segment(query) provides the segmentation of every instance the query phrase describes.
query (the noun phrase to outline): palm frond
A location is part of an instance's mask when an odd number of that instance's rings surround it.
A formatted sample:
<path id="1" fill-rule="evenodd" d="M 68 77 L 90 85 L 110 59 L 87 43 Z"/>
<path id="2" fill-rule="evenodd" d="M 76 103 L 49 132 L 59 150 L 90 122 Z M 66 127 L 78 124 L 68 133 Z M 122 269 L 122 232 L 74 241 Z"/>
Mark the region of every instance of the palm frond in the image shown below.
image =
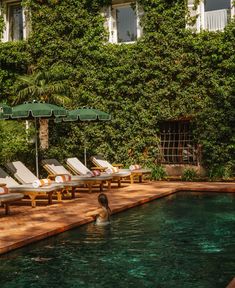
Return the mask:
<path id="1" fill-rule="evenodd" d="M 51 70 L 47 71 L 40 71 L 28 76 L 20 76 L 18 79 L 20 83 L 17 95 L 15 102 L 18 103 L 23 100 L 23 101 L 35 99 L 36 100 L 40 99 L 46 101 L 49 99 L 53 100 L 53 102 L 61 104 L 68 103 L 71 101 L 69 97 L 71 94 L 70 87 L 67 83 L 67 79 L 62 78 L 64 77 L 63 73 L 54 73 L 53 74 Z"/>

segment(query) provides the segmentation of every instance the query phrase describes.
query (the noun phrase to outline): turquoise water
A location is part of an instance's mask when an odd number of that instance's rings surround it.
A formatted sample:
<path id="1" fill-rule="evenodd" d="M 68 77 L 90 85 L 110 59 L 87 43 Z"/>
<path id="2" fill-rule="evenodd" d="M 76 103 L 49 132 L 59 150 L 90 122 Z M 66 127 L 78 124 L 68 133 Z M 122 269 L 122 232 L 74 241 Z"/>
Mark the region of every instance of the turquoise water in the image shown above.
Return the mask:
<path id="1" fill-rule="evenodd" d="M 224 288 L 235 275 L 235 195 L 229 194 L 177 193 L 170 197 L 160 199 L 155 201 L 119 214 L 112 217 L 112 224 L 108 227 L 100 227 L 90 224 L 18 250 L 0 257 L 0 288 L 60 287 L 64 288 L 83 287 L 123 287 L 196 288 Z"/>

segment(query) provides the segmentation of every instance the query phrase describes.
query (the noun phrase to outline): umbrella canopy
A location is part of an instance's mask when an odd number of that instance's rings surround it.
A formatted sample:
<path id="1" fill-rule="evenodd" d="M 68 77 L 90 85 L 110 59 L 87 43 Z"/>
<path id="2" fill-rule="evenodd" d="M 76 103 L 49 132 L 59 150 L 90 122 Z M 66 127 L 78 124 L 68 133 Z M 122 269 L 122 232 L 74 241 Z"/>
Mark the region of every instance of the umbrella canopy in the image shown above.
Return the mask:
<path id="1" fill-rule="evenodd" d="M 56 122 L 60 122 L 61 120 L 65 122 L 74 121 L 106 121 L 111 120 L 111 116 L 107 113 L 99 110 L 98 109 L 88 108 L 80 108 L 82 109 L 77 109 L 69 111 L 68 112 L 67 116 L 59 119 L 56 119 Z"/>
<path id="2" fill-rule="evenodd" d="M 34 101 L 32 102 L 26 102 L 22 104 L 13 107 L 12 109 L 12 113 L 11 118 L 14 119 L 25 119 L 44 118 L 59 117 L 63 117 L 67 116 L 67 110 L 61 107 L 48 103 Z"/>
<path id="3" fill-rule="evenodd" d="M 9 106 L 3 103 L 0 103 L 0 117 L 1 121 L 3 119 L 9 119 L 9 118 L 12 113 L 12 108 Z"/>
<path id="4" fill-rule="evenodd" d="M 84 107 L 84 108 L 77 109 L 69 111 L 68 110 L 68 115 L 65 117 L 60 118 L 56 118 L 55 121 L 57 123 L 64 122 L 79 121 L 83 122 L 96 121 L 106 121 L 111 120 L 111 115 L 105 112 L 101 111 L 97 109 L 89 108 Z M 86 149 L 86 143 L 84 143 L 84 161 L 85 165 L 87 164 Z M 84 142 L 86 142 L 85 139 L 85 134 L 84 137 Z"/>
<path id="5" fill-rule="evenodd" d="M 12 110 L 11 119 L 35 120 L 35 149 L 36 169 L 36 173 L 37 177 L 39 177 L 38 158 L 38 149 L 37 124 L 37 120 L 38 118 L 42 118 L 46 119 L 50 118 L 65 117 L 67 114 L 67 110 L 61 107 L 54 105 L 55 104 L 46 103 L 34 100 L 33 102 L 26 102 L 22 104 L 12 107 Z"/>

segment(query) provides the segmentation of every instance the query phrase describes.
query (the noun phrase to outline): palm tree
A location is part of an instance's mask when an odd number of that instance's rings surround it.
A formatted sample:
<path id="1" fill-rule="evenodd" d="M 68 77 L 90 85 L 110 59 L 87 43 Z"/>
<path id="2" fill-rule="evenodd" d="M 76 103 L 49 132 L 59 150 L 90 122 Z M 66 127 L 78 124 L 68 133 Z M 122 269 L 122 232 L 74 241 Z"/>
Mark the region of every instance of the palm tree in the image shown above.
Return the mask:
<path id="1" fill-rule="evenodd" d="M 71 101 L 68 95 L 68 86 L 65 79 L 62 78 L 62 75 L 56 74 L 50 71 L 40 71 L 33 74 L 25 76 L 19 76 L 18 79 L 21 84 L 20 89 L 17 96 L 14 100 L 14 104 L 24 101 L 29 101 L 38 100 L 48 102 L 48 101 L 63 105 Z"/>
<path id="2" fill-rule="evenodd" d="M 71 89 L 67 83 L 64 73 L 60 72 L 55 73 L 53 70 L 54 66 L 48 71 L 39 71 L 32 74 L 31 75 L 21 76 L 18 77 L 19 85 L 17 91 L 18 91 L 17 95 L 13 100 L 15 105 L 24 101 L 31 101 L 36 100 L 40 101 L 53 103 L 61 105 L 65 105 L 70 103 L 72 101 L 69 97 Z M 39 119 L 39 130 L 40 148 L 44 149 L 48 149 L 48 119 Z"/>

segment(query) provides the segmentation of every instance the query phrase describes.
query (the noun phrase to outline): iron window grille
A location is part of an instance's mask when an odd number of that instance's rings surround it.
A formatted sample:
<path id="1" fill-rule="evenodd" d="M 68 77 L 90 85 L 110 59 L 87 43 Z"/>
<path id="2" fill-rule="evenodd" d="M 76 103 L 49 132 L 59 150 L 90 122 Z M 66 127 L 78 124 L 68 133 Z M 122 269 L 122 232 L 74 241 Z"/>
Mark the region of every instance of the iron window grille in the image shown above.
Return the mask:
<path id="1" fill-rule="evenodd" d="M 198 165 L 200 160 L 200 146 L 194 143 L 192 138 L 192 134 L 190 130 L 190 121 L 167 121 L 160 123 L 160 157 L 159 162 L 163 164 L 185 164 Z"/>

